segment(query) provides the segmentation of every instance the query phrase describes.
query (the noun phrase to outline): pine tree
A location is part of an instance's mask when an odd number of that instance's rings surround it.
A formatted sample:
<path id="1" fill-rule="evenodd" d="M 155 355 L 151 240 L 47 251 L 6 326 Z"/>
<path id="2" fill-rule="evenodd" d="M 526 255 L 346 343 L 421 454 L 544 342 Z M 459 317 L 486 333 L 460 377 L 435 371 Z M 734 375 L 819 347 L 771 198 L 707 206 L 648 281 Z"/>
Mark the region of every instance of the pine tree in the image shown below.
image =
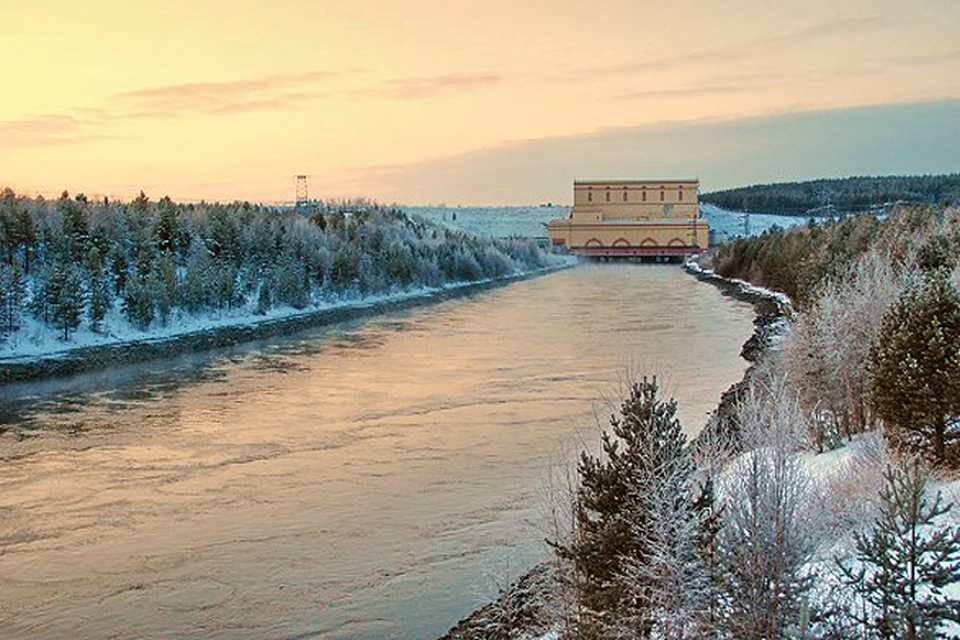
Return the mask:
<path id="1" fill-rule="evenodd" d="M 575 531 L 570 545 L 556 547 L 561 558 L 573 562 L 574 589 L 581 613 L 578 623 L 581 638 L 618 637 L 627 623 L 636 637 L 649 637 L 659 622 L 685 615 L 690 605 L 682 588 L 670 598 L 666 597 L 696 561 L 690 553 L 696 533 L 696 517 L 688 498 L 688 481 L 691 467 L 681 426 L 675 417 L 676 401 L 661 401 L 656 378 L 632 384 L 630 394 L 621 405 L 620 415 L 611 418 L 612 433 L 604 431 L 601 436 L 602 456 L 597 458 L 583 452 L 578 468 L 581 483 L 575 503 Z"/>
<path id="2" fill-rule="evenodd" d="M 870 369 L 872 376 L 872 403 L 877 414 L 892 427 L 920 434 L 924 439 L 923 448 L 932 448 L 935 461 L 942 464 L 946 459 L 948 440 L 947 427 L 951 419 L 960 414 L 960 295 L 951 283 L 945 270 L 929 275 L 920 291 L 909 291 L 896 302 L 884 317 L 880 331 L 872 346 L 870 354 Z"/>
<path id="3" fill-rule="evenodd" d="M 158 249 L 164 253 L 172 253 L 177 249 L 181 233 L 178 219 L 176 206 L 169 197 L 165 197 L 158 202 L 159 215 L 155 231 Z"/>
<path id="4" fill-rule="evenodd" d="M 95 332 L 99 332 L 104 318 L 110 306 L 111 297 L 109 284 L 103 266 L 99 250 L 94 246 L 89 251 L 85 260 L 85 268 L 87 272 L 89 296 L 88 315 L 91 327 Z"/>
<path id="5" fill-rule="evenodd" d="M 74 330 L 79 326 L 83 304 L 83 293 L 81 279 L 75 266 L 69 262 L 56 262 L 51 269 L 49 280 L 47 281 L 45 295 L 50 308 L 50 321 L 54 327 L 62 331 L 62 337 L 64 341 L 69 340 L 70 332 Z"/>
<path id="6" fill-rule="evenodd" d="M 25 294 L 25 284 L 23 275 L 18 265 L 9 265 L 5 263 L 0 263 L 0 337 L 11 334 L 19 328 L 21 315 Z"/>
<path id="7" fill-rule="evenodd" d="M 157 288 L 154 281 L 148 277 L 141 276 L 133 280 L 129 281 L 125 291 L 122 309 L 131 324 L 142 330 L 146 330 L 154 319 L 155 311 L 155 294 Z"/>
<path id="8" fill-rule="evenodd" d="M 176 270 L 176 264 L 169 255 L 165 254 L 159 260 L 157 266 L 157 280 L 156 284 L 157 304 L 161 324 L 166 326 L 172 309 L 178 302 L 179 285 Z"/>
<path id="9" fill-rule="evenodd" d="M 880 494 L 880 513 L 869 532 L 856 534 L 857 564 L 838 562 L 848 587 L 853 587 L 867 605 L 864 616 L 853 615 L 875 637 L 885 639 L 931 640 L 950 637 L 942 630 L 943 623 L 949 620 L 960 623 L 960 599 L 950 597 L 943 589 L 960 582 L 960 527 L 935 526 L 936 519 L 950 511 L 953 505 L 944 505 L 940 491 L 931 502 L 926 496 L 929 476 L 915 459 L 887 469 L 885 485 Z"/>

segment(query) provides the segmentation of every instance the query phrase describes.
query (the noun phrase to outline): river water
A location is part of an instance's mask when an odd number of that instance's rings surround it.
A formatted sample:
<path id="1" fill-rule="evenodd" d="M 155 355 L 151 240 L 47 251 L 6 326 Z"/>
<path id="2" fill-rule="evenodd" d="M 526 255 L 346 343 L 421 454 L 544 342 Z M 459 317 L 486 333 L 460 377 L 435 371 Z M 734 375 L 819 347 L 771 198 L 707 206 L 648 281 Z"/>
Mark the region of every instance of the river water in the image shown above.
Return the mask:
<path id="1" fill-rule="evenodd" d="M 565 447 L 595 446 L 598 416 L 610 415 L 600 398 L 613 396 L 626 371 L 659 371 L 680 403 L 680 416 L 689 434 L 698 431 L 723 390 L 740 377 L 746 365 L 737 352 L 752 330 L 752 309 L 671 266 L 590 265 L 552 274 L 469 297 L 240 347 L 41 383 L 0 388 L 0 637 L 91 638 L 119 637 L 328 638 L 433 638 L 543 556 L 545 478 Z"/>

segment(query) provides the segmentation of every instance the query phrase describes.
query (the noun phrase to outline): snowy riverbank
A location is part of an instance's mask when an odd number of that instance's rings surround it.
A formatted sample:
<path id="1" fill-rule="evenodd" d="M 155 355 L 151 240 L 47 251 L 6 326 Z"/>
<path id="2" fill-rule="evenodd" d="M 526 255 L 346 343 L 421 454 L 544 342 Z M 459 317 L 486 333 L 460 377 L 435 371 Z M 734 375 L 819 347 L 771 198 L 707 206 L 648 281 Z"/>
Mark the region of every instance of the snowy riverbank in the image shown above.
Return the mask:
<path id="1" fill-rule="evenodd" d="M 365 297 L 332 299 L 300 310 L 289 307 L 273 308 L 258 316 L 251 305 L 222 313 L 196 316 L 186 315 L 149 331 L 141 331 L 121 322 L 107 325 L 116 328 L 100 333 L 84 330 L 77 331 L 69 342 L 62 342 L 46 327 L 37 322 L 34 329 L 23 332 L 23 336 L 0 347 L 0 383 L 65 375 L 127 363 L 138 362 L 185 352 L 220 347 L 282 334 L 302 329 L 408 308 L 474 293 L 573 266 L 575 262 L 569 260 L 556 266 L 513 274 L 509 276 L 446 285 L 441 287 L 409 289 Z"/>
<path id="2" fill-rule="evenodd" d="M 477 609 L 446 632 L 439 640 L 486 640 L 493 638 L 524 640 L 555 640 L 560 637 L 554 620 L 556 609 L 550 592 L 558 586 L 549 566 L 544 563 L 534 567 L 501 593 L 497 600 Z M 684 267 L 687 272 L 703 282 L 717 286 L 724 294 L 755 305 L 755 330 L 741 348 L 741 357 L 754 364 L 745 373 L 742 379 L 734 384 L 722 395 L 716 411 L 718 419 L 710 424 L 721 424 L 733 409 L 740 393 L 755 370 L 755 364 L 766 350 L 776 343 L 786 328 L 786 322 L 794 313 L 793 305 L 787 296 L 741 281 L 724 278 L 693 263 L 687 263 Z"/>

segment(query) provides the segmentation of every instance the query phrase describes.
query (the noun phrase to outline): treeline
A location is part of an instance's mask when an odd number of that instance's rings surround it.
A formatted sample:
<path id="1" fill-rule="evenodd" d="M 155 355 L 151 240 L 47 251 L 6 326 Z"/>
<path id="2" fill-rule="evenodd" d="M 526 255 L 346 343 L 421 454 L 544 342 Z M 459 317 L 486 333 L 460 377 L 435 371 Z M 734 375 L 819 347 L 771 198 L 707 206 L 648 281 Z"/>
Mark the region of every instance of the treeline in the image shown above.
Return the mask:
<path id="1" fill-rule="evenodd" d="M 960 466 L 960 432 L 954 427 L 960 416 L 960 209 L 905 205 L 895 210 L 883 221 L 867 214 L 824 225 L 773 232 L 721 246 L 714 258 L 714 269 L 721 275 L 739 278 L 789 294 L 802 312 L 782 346 L 777 366 L 812 422 L 814 441 L 821 447 L 833 446 L 845 438 L 881 425 L 894 447 L 924 452 L 934 463 Z"/>
<path id="2" fill-rule="evenodd" d="M 896 202 L 948 205 L 960 205 L 960 174 L 941 175 L 858 177 L 758 185 L 707 193 L 700 196 L 701 201 L 730 210 L 804 216 L 814 214 L 830 214 L 836 212 L 859 212 Z"/>
<path id="3" fill-rule="evenodd" d="M 124 322 L 144 331 L 191 316 L 244 309 L 263 315 L 276 306 L 300 309 L 326 301 L 496 277 L 545 266 L 550 258 L 532 243 L 478 238 L 410 218 L 399 210 L 367 202 L 322 203 L 307 210 L 263 208 L 243 201 L 229 204 L 177 204 L 167 198 L 152 202 L 143 193 L 132 201 L 90 200 L 81 194 L 71 198 L 65 191 L 59 199 L 26 198 L 6 188 L 0 195 L 0 340 L 17 332 L 30 317 L 56 330 L 64 341 L 82 325 L 100 333 L 109 322 Z"/>

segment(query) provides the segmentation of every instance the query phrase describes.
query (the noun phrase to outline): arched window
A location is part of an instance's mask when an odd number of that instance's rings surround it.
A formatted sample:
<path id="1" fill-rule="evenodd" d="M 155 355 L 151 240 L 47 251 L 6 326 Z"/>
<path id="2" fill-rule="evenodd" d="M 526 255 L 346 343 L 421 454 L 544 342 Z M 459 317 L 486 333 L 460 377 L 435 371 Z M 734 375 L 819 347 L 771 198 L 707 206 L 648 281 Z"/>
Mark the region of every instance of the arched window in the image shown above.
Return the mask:
<path id="1" fill-rule="evenodd" d="M 679 201 L 683 201 L 683 189 L 682 187 L 678 187 L 678 199 Z"/>
<path id="2" fill-rule="evenodd" d="M 626 202 L 628 201 L 628 194 L 627 187 L 624 187 L 623 194 L 623 201 Z"/>
<path id="3" fill-rule="evenodd" d="M 643 187 L 642 194 L 642 201 L 645 202 L 647 201 L 647 194 L 646 187 Z"/>
<path id="4" fill-rule="evenodd" d="M 610 202 L 610 196 L 609 187 L 608 189 L 605 193 L 605 198 L 607 202 Z"/>
<path id="5" fill-rule="evenodd" d="M 588 190 L 587 197 L 588 195 L 588 202 L 592 202 L 593 199 L 592 188 L 591 186 Z"/>
<path id="6" fill-rule="evenodd" d="M 659 193 L 660 195 L 660 201 L 664 201 L 665 199 L 665 193 L 663 189 L 664 188 L 661 188 Z"/>

